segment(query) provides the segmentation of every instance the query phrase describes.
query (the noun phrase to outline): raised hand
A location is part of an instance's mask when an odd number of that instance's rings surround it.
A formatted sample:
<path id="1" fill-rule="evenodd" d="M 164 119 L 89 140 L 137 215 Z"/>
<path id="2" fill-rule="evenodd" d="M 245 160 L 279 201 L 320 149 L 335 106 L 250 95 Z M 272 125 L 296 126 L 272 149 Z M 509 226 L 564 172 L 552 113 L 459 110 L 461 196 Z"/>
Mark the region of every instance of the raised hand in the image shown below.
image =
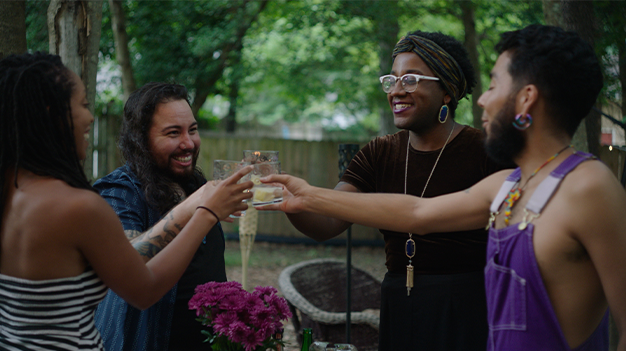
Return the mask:
<path id="1" fill-rule="evenodd" d="M 298 213 L 305 210 L 303 199 L 313 188 L 303 179 L 284 174 L 274 174 L 260 179 L 264 183 L 278 183 L 283 184 L 284 188 L 283 193 L 283 201 L 280 203 L 254 207 L 258 210 L 265 211 L 276 210 L 288 213 Z"/>
<path id="2" fill-rule="evenodd" d="M 219 182 L 217 185 L 204 185 L 199 205 L 205 206 L 211 209 L 222 220 L 226 220 L 230 214 L 248 209 L 248 205 L 243 201 L 252 197 L 252 193 L 248 191 L 254 184 L 250 181 L 238 183 L 240 179 L 252 170 L 252 166 L 247 166 L 238 171 L 228 178 Z"/>

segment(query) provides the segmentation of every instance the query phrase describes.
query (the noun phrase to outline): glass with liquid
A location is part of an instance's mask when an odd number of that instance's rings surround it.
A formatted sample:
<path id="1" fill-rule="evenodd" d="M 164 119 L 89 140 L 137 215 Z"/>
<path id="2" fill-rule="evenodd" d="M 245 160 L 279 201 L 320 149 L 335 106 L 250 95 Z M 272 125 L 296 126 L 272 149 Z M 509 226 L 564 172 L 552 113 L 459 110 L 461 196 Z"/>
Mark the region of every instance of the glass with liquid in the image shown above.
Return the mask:
<path id="1" fill-rule="evenodd" d="M 252 163 L 247 162 L 228 160 L 214 160 L 213 165 L 213 180 L 216 185 L 220 182 L 226 179 L 238 171 Z M 251 179 L 251 175 L 247 174 L 237 183 L 241 183 Z M 245 216 L 245 211 L 240 211 L 240 215 L 230 215 L 231 218 L 239 218 Z"/>
<path id="2" fill-rule="evenodd" d="M 253 194 L 251 201 L 251 206 L 260 206 L 269 204 L 280 203 L 283 199 L 283 190 L 282 185 L 278 184 L 264 183 L 260 182 L 260 178 L 268 176 L 272 174 L 281 174 L 281 167 L 280 162 L 262 162 L 262 163 L 253 163 L 253 169 L 250 173 L 250 180 L 255 184 L 250 190 Z"/>

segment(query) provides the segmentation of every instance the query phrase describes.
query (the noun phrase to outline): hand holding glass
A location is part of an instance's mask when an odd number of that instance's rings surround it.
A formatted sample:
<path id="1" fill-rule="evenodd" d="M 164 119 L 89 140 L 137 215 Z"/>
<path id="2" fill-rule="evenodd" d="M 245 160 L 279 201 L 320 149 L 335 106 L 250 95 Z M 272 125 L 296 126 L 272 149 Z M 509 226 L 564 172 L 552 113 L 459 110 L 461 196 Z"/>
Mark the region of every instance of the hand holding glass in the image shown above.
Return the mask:
<path id="1" fill-rule="evenodd" d="M 257 163 L 253 164 L 253 169 L 251 172 L 251 179 L 254 185 L 251 189 L 253 196 L 251 202 L 253 206 L 259 206 L 282 202 L 283 198 L 283 192 L 282 185 L 270 183 L 261 183 L 260 178 L 268 176 L 272 174 L 281 174 L 280 162 L 264 162 L 262 163 Z"/>
<path id="2" fill-rule="evenodd" d="M 230 160 L 214 160 L 213 165 L 213 180 L 216 185 L 221 181 L 225 180 L 238 171 L 247 166 L 251 164 L 250 162 L 234 161 Z M 237 182 L 240 183 L 251 180 L 251 173 L 248 173 Z M 231 218 L 239 218 L 245 216 L 245 211 L 240 211 L 240 215 L 230 215 Z"/>

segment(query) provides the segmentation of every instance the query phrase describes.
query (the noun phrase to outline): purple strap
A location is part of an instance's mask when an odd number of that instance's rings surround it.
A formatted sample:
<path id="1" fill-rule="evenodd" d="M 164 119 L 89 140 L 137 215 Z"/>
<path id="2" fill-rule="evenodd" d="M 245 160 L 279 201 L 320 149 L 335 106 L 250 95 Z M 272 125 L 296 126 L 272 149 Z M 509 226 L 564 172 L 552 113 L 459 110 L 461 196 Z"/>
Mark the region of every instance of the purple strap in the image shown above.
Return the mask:
<path id="1" fill-rule="evenodd" d="M 554 170 L 550 174 L 547 178 L 542 181 L 531 197 L 526 206 L 527 209 L 539 215 L 551 197 L 563 178 L 580 163 L 596 157 L 593 155 L 579 151 L 575 151 Z M 515 185 L 521 179 L 521 169 L 518 167 L 508 176 L 491 204 L 490 211 L 493 213 L 497 212 L 507 195 Z"/>
<path id="2" fill-rule="evenodd" d="M 526 206 L 527 209 L 539 215 L 558 187 L 563 178 L 571 171 L 581 163 L 587 160 L 595 158 L 593 155 L 575 150 L 575 153 L 571 155 L 565 160 L 554 170 L 550 174 L 547 178 L 543 180 L 534 192 Z"/>

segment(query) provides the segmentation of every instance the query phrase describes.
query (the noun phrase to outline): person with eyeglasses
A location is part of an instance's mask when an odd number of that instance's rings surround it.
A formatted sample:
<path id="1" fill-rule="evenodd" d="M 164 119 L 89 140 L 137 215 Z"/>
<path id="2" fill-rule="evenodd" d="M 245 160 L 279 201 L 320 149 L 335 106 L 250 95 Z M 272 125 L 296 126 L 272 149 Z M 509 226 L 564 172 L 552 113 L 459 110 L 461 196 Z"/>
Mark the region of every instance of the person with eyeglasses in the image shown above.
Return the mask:
<path id="1" fill-rule="evenodd" d="M 462 44 L 452 37 L 438 33 L 414 31 L 400 39 L 393 51 L 393 65 L 391 73 L 379 78 L 394 115 L 395 126 L 403 130 L 393 134 L 376 138 L 358 152 L 335 188 L 339 191 L 370 193 L 399 193 L 428 198 L 466 189 L 487 176 L 503 168 L 488 158 L 483 146 L 483 135 L 481 131 L 455 122 L 455 111 L 460 100 L 471 92 L 475 84 L 475 73 Z M 485 350 L 488 332 L 483 271 L 485 264 L 487 235 L 484 229 L 416 236 L 410 233 L 381 230 L 385 243 L 387 272 L 382 283 L 379 337 L 379 350 Z M 293 225 L 304 234 L 320 242 L 341 234 L 352 223 L 311 213 L 287 213 Z"/>

